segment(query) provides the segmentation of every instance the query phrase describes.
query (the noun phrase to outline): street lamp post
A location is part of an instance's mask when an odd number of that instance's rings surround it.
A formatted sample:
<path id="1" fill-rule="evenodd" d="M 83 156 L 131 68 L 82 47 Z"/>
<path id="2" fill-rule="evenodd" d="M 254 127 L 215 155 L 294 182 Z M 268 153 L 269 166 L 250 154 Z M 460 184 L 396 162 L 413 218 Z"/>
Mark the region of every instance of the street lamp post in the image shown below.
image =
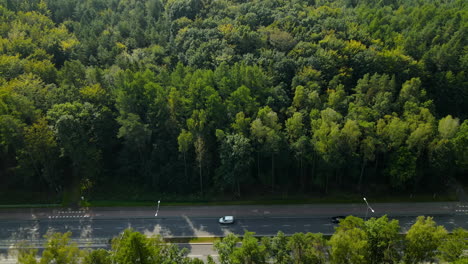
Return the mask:
<path id="1" fill-rule="evenodd" d="M 372 210 L 372 208 L 367 201 L 365 197 L 363 199 L 365 202 L 367 206 L 366 213 L 365 221 L 366 220 L 367 220 L 368 214 L 369 208 L 373 214 L 375 212 L 373 208 Z"/>
<path id="2" fill-rule="evenodd" d="M 155 215 L 155 217 L 157 217 L 159 209 L 160 204 L 160 200 L 158 200 L 157 209 Z"/>

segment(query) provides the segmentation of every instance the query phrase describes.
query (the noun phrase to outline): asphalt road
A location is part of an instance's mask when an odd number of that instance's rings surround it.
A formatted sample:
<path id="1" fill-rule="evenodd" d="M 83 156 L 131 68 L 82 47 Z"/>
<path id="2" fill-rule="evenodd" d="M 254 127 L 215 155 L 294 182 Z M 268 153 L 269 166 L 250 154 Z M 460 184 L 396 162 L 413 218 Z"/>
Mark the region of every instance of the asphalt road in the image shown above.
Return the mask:
<path id="1" fill-rule="evenodd" d="M 188 237 L 223 236 L 230 232 L 241 235 L 246 230 L 252 231 L 259 235 L 274 235 L 279 231 L 289 234 L 300 232 L 308 232 L 328 234 L 332 234 L 336 225 L 331 223 L 330 217 L 337 215 L 354 215 L 360 217 L 377 217 L 386 214 L 392 219 L 399 220 L 402 232 L 406 232 L 414 222 L 418 215 L 433 216 L 437 224 L 445 226 L 449 231 L 459 226 L 468 229 L 468 204 L 456 202 L 450 203 L 409 203 L 399 204 L 393 203 L 371 204 L 376 213 L 367 210 L 366 204 L 291 205 L 283 206 L 264 206 L 260 205 L 242 206 L 220 206 L 166 207 L 163 202 L 156 217 L 156 207 L 139 207 L 125 208 L 121 207 L 105 208 L 65 208 L 43 209 L 34 208 L 26 209 L 0 209 L 0 263 L 15 263 L 15 258 L 2 259 L 7 253 L 9 248 L 17 242 L 23 240 L 27 240 L 36 247 L 40 248 L 44 242 L 44 235 L 48 232 L 72 232 L 72 238 L 81 247 L 109 248 L 109 238 L 119 235 L 124 230 L 129 227 L 148 235 L 158 234 L 167 237 Z M 179 244 L 179 247 L 189 248 L 189 256 L 205 259 L 207 255 L 216 256 L 211 244 Z M 236 224 L 224 226 L 217 223 L 218 218 L 224 215 L 232 215 L 236 217 Z"/>
<path id="2" fill-rule="evenodd" d="M 72 232 L 72 238 L 83 241 L 95 239 L 99 239 L 104 243 L 110 238 L 116 236 L 128 227 L 148 235 L 161 235 L 165 237 L 191 237 L 224 236 L 229 233 L 243 234 L 246 229 L 262 236 L 273 236 L 279 231 L 289 234 L 300 232 L 308 232 L 328 234 L 332 234 L 336 225 L 331 222 L 329 217 L 288 217 L 238 218 L 233 225 L 221 225 L 217 223 L 217 218 L 201 217 L 172 217 L 170 218 L 148 219 L 63 219 L 55 219 L 12 221 L 8 220 L 0 221 L 0 241 L 11 240 L 33 240 L 42 239 L 45 234 L 50 231 L 57 232 Z M 468 217 L 461 215 L 438 215 L 433 218 L 440 225 L 444 225 L 448 231 L 460 226 L 468 230 Z M 415 222 L 415 216 L 399 216 L 390 218 L 399 220 L 403 233 Z"/>
<path id="3" fill-rule="evenodd" d="M 263 236 L 274 235 L 279 231 L 289 234 L 300 232 L 308 232 L 330 234 L 334 232 L 335 225 L 331 223 L 330 217 L 334 215 L 352 215 L 363 217 L 366 215 L 378 217 L 386 213 L 390 218 L 399 220 L 402 232 L 407 231 L 414 222 L 417 215 L 425 215 L 434 216 L 435 221 L 449 230 L 459 227 L 468 228 L 468 204 L 455 203 L 418 203 L 396 204 L 371 204 L 375 212 L 374 214 L 367 210 L 367 206 L 360 204 L 300 205 L 274 206 L 222 206 L 166 207 L 162 204 L 157 216 L 154 215 L 156 207 L 122 208 L 86 208 L 74 209 L 70 208 L 50 209 L 6 209 L 0 210 L 0 249 L 5 250 L 19 240 L 28 240 L 39 247 L 45 234 L 50 231 L 59 232 L 72 231 L 72 238 L 81 246 L 108 247 L 109 239 L 117 235 L 127 228 L 131 228 L 147 235 L 161 235 L 165 237 L 190 237 L 223 236 L 228 233 L 243 234 L 245 229 Z M 233 225 L 218 225 L 218 218 L 223 215 L 233 215 L 237 218 Z M 194 249 L 189 245 L 192 254 Z"/>

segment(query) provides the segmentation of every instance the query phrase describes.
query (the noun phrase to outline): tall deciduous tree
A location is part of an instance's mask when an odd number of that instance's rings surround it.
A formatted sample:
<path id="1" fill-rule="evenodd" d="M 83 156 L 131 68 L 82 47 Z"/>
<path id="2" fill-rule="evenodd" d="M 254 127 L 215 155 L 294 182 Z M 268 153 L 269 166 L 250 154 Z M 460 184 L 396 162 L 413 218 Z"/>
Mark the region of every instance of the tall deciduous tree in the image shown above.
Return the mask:
<path id="1" fill-rule="evenodd" d="M 254 139 L 257 143 L 259 147 L 263 151 L 271 154 L 271 162 L 272 160 L 271 169 L 271 181 L 272 189 L 274 189 L 275 174 L 274 173 L 274 155 L 279 151 L 282 138 L 281 131 L 281 125 L 278 121 L 278 115 L 269 107 L 267 106 L 259 110 L 257 117 L 251 124 L 251 134 Z M 259 164 L 259 157 L 257 161 Z"/>
<path id="2" fill-rule="evenodd" d="M 179 152 L 181 152 L 183 153 L 184 161 L 184 171 L 186 180 L 188 180 L 187 169 L 187 164 L 186 157 L 188 151 L 189 151 L 191 144 L 192 146 L 193 137 L 191 133 L 192 132 L 186 131 L 184 128 L 179 135 L 178 138 L 178 146 Z"/>
<path id="3" fill-rule="evenodd" d="M 248 183 L 250 179 L 249 171 L 253 161 L 252 156 L 252 148 L 250 142 L 250 140 L 241 134 L 230 134 L 217 137 L 221 144 L 220 149 L 220 160 L 221 164 L 220 169 L 222 184 L 231 185 L 233 191 L 239 198 L 241 194 L 241 190 L 240 188 L 241 184 Z"/>
<path id="4" fill-rule="evenodd" d="M 23 175 L 34 182 L 31 176 L 35 176 L 44 180 L 49 188 L 57 192 L 63 188 L 63 179 L 60 172 L 60 167 L 58 163 L 59 155 L 59 149 L 57 148 L 57 144 L 54 133 L 50 128 L 45 118 L 41 118 L 37 122 L 26 128 L 24 132 L 25 146 L 20 155 L 19 163 L 22 169 L 31 168 L 33 169 L 33 175 Z M 29 174 L 29 171 L 24 171 L 23 173 Z"/>
<path id="5" fill-rule="evenodd" d="M 149 125 L 143 123 L 138 115 L 131 113 L 129 113 L 126 115 L 118 117 L 117 121 L 121 126 L 118 133 L 117 137 L 125 140 L 125 145 L 131 150 L 137 153 L 140 162 L 139 169 L 139 173 L 146 178 L 149 174 L 150 167 L 148 155 L 148 144 L 149 144 L 152 132 L 149 128 Z"/>
<path id="6" fill-rule="evenodd" d="M 468 150 L 468 120 L 465 120 L 460 127 L 459 131 L 457 133 L 453 139 L 450 140 L 454 143 L 453 144 L 455 149 L 456 155 L 456 163 L 459 167 L 461 169 L 468 170 L 468 154 L 467 156 Z"/>
<path id="7" fill-rule="evenodd" d="M 320 118 L 311 122 L 313 134 L 312 137 L 312 143 L 316 151 L 323 159 L 326 163 L 328 170 L 325 176 L 325 179 L 319 179 L 322 186 L 325 186 L 325 191 L 328 192 L 329 182 L 329 171 L 336 174 L 338 170 L 342 165 L 344 161 L 343 154 L 340 150 L 340 143 L 341 139 L 340 126 L 342 116 L 331 108 L 327 108 L 320 112 Z"/>
<path id="8" fill-rule="evenodd" d="M 83 187 L 82 184 L 94 180 L 94 177 L 98 175 L 101 167 L 98 165 L 101 158 L 101 151 L 94 143 L 96 140 L 95 122 L 100 122 L 101 114 L 101 110 L 88 103 L 83 104 L 76 102 L 72 103 L 68 103 L 55 105 L 47 112 L 47 117 L 53 128 L 58 145 L 61 150 L 62 156 L 70 161 L 69 169 L 71 171 L 69 179 L 73 186 L 72 188 Z M 73 199 L 77 199 L 80 193 L 75 193 Z"/>
<path id="9" fill-rule="evenodd" d="M 197 163 L 198 163 L 199 171 L 200 193 L 203 194 L 203 178 L 202 169 L 203 163 L 205 156 L 207 150 L 204 137 L 204 133 L 207 122 L 207 113 L 203 110 L 193 110 L 192 117 L 187 120 L 187 126 L 189 130 L 195 138 L 193 142 L 194 144 L 195 151 Z"/>
<path id="10" fill-rule="evenodd" d="M 303 189 L 306 185 L 305 178 L 303 168 L 303 160 L 307 153 L 309 146 L 309 141 L 306 132 L 303 119 L 303 115 L 299 112 L 295 112 L 292 117 L 287 120 L 285 126 L 290 147 L 293 151 L 296 158 L 299 162 L 300 166 L 299 175 L 300 173 L 301 185 Z"/>

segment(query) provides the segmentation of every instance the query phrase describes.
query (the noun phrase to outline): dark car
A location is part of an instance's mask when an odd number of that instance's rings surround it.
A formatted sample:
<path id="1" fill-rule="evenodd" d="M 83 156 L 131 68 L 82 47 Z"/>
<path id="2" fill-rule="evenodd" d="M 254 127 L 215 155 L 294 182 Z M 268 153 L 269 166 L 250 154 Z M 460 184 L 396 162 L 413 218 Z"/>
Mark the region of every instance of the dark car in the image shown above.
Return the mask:
<path id="1" fill-rule="evenodd" d="M 335 224 L 337 224 L 342 220 L 346 218 L 346 216 L 335 216 L 331 217 L 331 222 Z"/>

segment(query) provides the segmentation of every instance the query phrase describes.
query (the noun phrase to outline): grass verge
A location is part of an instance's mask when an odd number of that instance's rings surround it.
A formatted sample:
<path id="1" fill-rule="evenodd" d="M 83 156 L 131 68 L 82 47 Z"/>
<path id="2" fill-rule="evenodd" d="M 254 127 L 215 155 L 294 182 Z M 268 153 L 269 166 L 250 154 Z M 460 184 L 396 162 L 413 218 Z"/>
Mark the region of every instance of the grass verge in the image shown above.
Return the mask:
<path id="1" fill-rule="evenodd" d="M 164 206 L 187 206 L 232 205 L 275 205 L 310 204 L 358 203 L 361 203 L 363 196 L 358 194 L 338 192 L 331 193 L 324 195 L 313 194 L 309 195 L 304 194 L 298 195 L 272 194 L 251 196 L 245 196 L 241 199 L 234 200 L 230 197 L 226 196 L 206 195 L 205 197 L 195 196 L 181 196 L 160 194 L 140 192 L 139 196 L 125 195 L 117 197 L 107 196 L 102 193 L 97 197 L 86 197 L 84 204 L 90 207 L 122 207 L 155 206 L 160 199 Z M 65 192 L 61 204 L 50 198 L 46 199 L 44 194 L 13 193 L 9 192 L 0 194 L 0 208 L 18 208 L 41 207 L 58 207 L 66 205 L 66 200 L 67 192 Z M 372 203 L 387 203 L 392 202 L 396 203 L 413 202 L 439 202 L 458 201 L 455 193 L 448 192 L 432 194 L 425 193 L 387 194 L 380 193 L 368 193 L 366 196 Z M 11 200 L 13 196 L 15 200 Z"/>
<path id="2" fill-rule="evenodd" d="M 223 239 L 220 237 L 179 237 L 175 238 L 164 238 L 165 241 L 171 243 L 215 243 L 213 242 Z"/>

